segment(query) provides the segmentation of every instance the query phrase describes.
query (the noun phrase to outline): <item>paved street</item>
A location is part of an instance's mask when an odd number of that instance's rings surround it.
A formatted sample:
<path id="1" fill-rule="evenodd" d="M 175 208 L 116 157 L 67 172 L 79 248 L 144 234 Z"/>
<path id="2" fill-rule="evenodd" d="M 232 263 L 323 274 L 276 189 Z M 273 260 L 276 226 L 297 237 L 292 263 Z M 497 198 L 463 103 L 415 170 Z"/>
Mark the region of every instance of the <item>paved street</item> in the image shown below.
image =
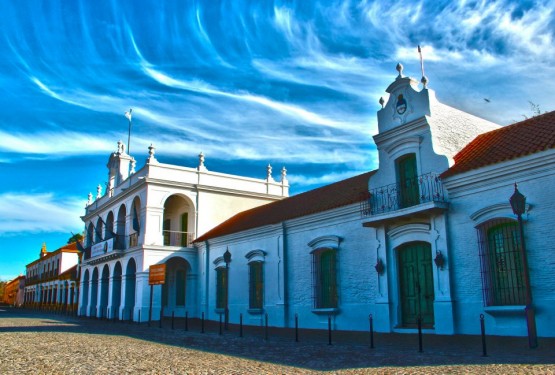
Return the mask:
<path id="1" fill-rule="evenodd" d="M 169 374 L 315 374 L 323 373 L 352 374 L 428 374 L 432 373 L 503 374 L 525 373 L 536 374 L 555 374 L 555 339 L 540 339 L 540 348 L 528 350 L 526 338 L 487 337 L 487 357 L 482 356 L 481 338 L 473 336 L 439 336 L 423 335 L 423 352 L 419 354 L 417 335 L 375 335 L 375 349 L 369 348 L 369 333 L 332 332 L 332 345 L 328 345 L 328 333 L 300 330 L 298 343 L 293 330 L 269 329 L 267 341 L 263 328 L 244 327 L 244 337 L 239 337 L 238 326 L 232 326 L 220 336 L 218 323 L 206 324 L 206 333 L 200 333 L 200 321 L 190 321 L 186 332 L 184 320 L 176 320 L 172 330 L 170 318 L 164 321 L 162 329 L 156 321 L 151 326 L 99 320 L 0 307 L 0 374 L 124 374 L 128 373 Z"/>

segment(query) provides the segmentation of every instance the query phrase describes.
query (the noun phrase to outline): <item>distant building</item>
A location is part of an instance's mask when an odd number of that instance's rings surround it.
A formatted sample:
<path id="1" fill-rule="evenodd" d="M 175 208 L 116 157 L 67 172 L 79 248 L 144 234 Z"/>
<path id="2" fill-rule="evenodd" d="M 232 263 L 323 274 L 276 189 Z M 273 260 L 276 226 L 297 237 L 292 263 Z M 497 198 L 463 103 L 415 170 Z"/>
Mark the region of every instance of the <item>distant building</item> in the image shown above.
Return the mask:
<path id="1" fill-rule="evenodd" d="M 20 275 L 14 279 L 6 283 L 5 286 L 3 302 L 10 305 L 18 307 L 22 306 L 24 299 L 25 276 Z"/>
<path id="2" fill-rule="evenodd" d="M 76 243 L 71 243 L 51 252 L 47 252 L 46 244 L 43 244 L 38 259 L 30 263 L 26 267 L 26 281 L 24 302 L 27 307 L 38 307 L 46 309 L 72 311 L 76 310 L 79 285 L 79 280 L 78 265 L 80 253 Z"/>

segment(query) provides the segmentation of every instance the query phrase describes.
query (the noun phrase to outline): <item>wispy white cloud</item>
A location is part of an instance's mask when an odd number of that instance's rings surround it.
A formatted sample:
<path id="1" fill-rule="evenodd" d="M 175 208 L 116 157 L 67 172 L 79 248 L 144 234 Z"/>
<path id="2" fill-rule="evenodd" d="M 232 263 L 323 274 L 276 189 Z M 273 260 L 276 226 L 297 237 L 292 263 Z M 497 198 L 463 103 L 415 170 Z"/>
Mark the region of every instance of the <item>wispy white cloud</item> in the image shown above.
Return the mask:
<path id="1" fill-rule="evenodd" d="M 89 154 L 105 153 L 114 149 L 114 142 L 109 141 L 110 136 L 92 135 L 67 131 L 57 132 L 48 132 L 20 133 L 0 131 L 0 150 L 22 154 L 48 154 L 54 156 Z"/>
<path id="2" fill-rule="evenodd" d="M 8 192 L 0 194 L 0 200 L 2 203 L 0 206 L 0 235 L 8 235 L 14 233 L 24 233 L 28 234 L 42 232 L 68 232 L 79 230 L 83 225 L 79 217 L 84 213 L 85 200 L 69 197 L 58 197 L 53 193 L 44 193 L 28 194 L 20 192 L 12 193 Z"/>
<path id="3" fill-rule="evenodd" d="M 234 93 L 218 89 L 202 81 L 198 80 L 187 81 L 174 78 L 145 65 L 143 69 L 149 76 L 164 85 L 203 94 L 221 96 L 253 104 L 257 104 L 293 118 L 302 122 L 317 124 L 338 128 L 349 128 L 353 125 L 347 122 L 327 117 L 293 104 L 282 103 L 263 96 L 246 93 Z"/>

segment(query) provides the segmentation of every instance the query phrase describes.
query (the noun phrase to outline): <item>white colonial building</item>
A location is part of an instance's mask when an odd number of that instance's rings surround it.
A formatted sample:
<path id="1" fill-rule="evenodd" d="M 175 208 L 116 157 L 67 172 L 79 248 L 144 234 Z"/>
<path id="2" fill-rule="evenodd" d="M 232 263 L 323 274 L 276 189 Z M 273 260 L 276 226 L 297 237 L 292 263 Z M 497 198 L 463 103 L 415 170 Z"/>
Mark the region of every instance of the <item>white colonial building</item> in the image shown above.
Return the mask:
<path id="1" fill-rule="evenodd" d="M 199 272 L 205 272 L 199 298 L 201 306 L 211 320 L 228 309 L 231 323 L 238 322 L 240 312 L 247 316 L 246 323 L 260 324 L 263 314 L 268 314 L 270 325 L 292 327 L 296 314 L 302 327 L 326 329 L 329 316 L 335 329 L 367 330 L 370 313 L 379 332 L 416 332 L 419 320 L 425 332 L 439 334 L 479 334 L 480 314 L 484 315 L 488 333 L 498 335 L 527 335 L 526 309 L 528 305 L 539 336 L 555 336 L 555 264 L 545 257 L 555 236 L 550 229 L 554 219 L 555 199 L 547 193 L 555 184 L 555 112 L 544 114 L 516 124 L 502 127 L 440 103 L 423 76 L 420 88 L 417 81 L 403 75 L 399 64 L 397 78 L 387 89 L 389 99 L 378 113 L 378 133 L 374 137 L 379 156 L 379 169 L 330 185 L 241 213 L 195 240 L 199 253 Z M 515 190 L 514 183 L 528 198 L 523 221 L 523 238 L 509 201 Z"/>
<path id="2" fill-rule="evenodd" d="M 78 265 L 80 253 L 76 243 L 68 244 L 54 251 L 48 251 L 45 242 L 41 248 L 38 259 L 26 265 L 26 269 L 24 295 L 24 304 L 29 307 L 37 307 L 45 309 L 57 310 L 61 310 L 73 312 L 76 309 L 79 290 L 78 269 Z"/>
<path id="3" fill-rule="evenodd" d="M 84 218 L 88 229 L 88 253 L 83 261 L 81 314 L 103 316 L 118 313 L 126 319 L 138 317 L 138 311 L 146 312 L 149 298 L 148 265 L 167 263 L 166 287 L 154 289 L 155 316 L 162 305 L 167 314 L 189 312 L 191 317 L 204 313 L 207 319 L 217 320 L 225 313 L 231 323 L 238 323 L 241 315 L 245 324 L 261 325 L 267 314 L 270 326 L 292 327 L 297 316 L 302 327 L 326 329 L 330 317 L 335 330 L 367 330 L 370 313 L 377 331 L 414 333 L 420 323 L 425 332 L 439 334 L 479 334 L 481 313 L 484 317 L 489 335 L 528 335 L 528 324 L 536 323 L 538 336 L 555 336 L 555 265 L 548 256 L 555 234 L 550 228 L 554 224 L 555 200 L 548 192 L 555 187 L 555 111 L 503 127 L 440 103 L 423 76 L 420 83 L 404 75 L 400 64 L 397 78 L 386 90 L 389 96 L 378 113 L 378 133 L 374 136 L 379 158 L 379 169 L 288 198 L 284 171 L 280 182 L 273 182 L 270 171 L 266 180 L 255 180 L 207 172 L 202 157 L 196 170 L 161 164 L 151 155 L 144 168 L 130 176 L 126 173 L 132 160 L 121 148 L 109 159 L 110 182 L 107 194 L 90 203 Z M 515 183 L 527 199 L 520 219 L 514 214 L 508 199 L 515 193 Z"/>
<path id="4" fill-rule="evenodd" d="M 99 184 L 95 201 L 90 193 L 85 215 L 82 218 L 86 224 L 85 254 L 82 261 L 81 276 L 82 289 L 79 313 L 83 315 L 145 321 L 148 317 L 150 296 L 149 269 L 151 265 L 166 264 L 166 284 L 154 288 L 153 308 L 154 316 L 158 318 L 161 308 L 178 316 L 185 316 L 186 310 L 192 318 L 200 315 L 199 293 L 205 281 L 199 269 L 198 254 L 192 242 L 195 238 L 239 212 L 287 197 L 288 187 L 285 169 L 282 169 L 280 181 L 276 182 L 272 177 L 272 168 L 268 166 L 265 179 L 254 179 L 208 171 L 204 164 L 204 154 L 199 154 L 199 163 L 196 169 L 160 163 L 155 159 L 153 146 L 149 146 L 149 156 L 144 166 L 135 173 L 135 160 L 125 152 L 123 144 L 119 142 L 117 151 L 111 155 L 107 166 L 109 171 L 107 189 L 103 195 Z"/>

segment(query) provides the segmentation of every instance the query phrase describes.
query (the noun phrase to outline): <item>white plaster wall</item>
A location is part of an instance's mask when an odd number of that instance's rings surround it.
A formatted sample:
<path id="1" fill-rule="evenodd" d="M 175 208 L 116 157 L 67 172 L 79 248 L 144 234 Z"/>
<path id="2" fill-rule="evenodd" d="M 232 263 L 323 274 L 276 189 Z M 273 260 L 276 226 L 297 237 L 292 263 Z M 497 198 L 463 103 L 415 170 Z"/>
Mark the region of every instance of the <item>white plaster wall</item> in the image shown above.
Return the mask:
<path id="1" fill-rule="evenodd" d="M 453 280 L 456 311 L 457 333 L 476 334 L 480 333 L 479 315 L 483 313 L 486 319 L 486 329 L 489 334 L 506 335 L 527 335 L 524 313 L 520 315 L 494 315 L 486 313 L 483 303 L 478 242 L 475 226 L 493 217 L 505 217 L 517 219 L 510 208 L 509 199 L 514 191 L 514 182 L 518 183 L 519 191 L 527 197 L 527 202 L 531 208 L 528 214 L 523 217 L 525 221 L 524 228 L 534 305 L 536 309 L 537 332 L 539 336 L 555 336 L 555 263 L 551 261 L 551 255 L 555 241 L 555 233 L 552 228 L 555 224 L 555 199 L 547 192 L 555 191 L 555 152 L 552 150 L 447 178 L 446 183 L 450 190 L 449 237 L 451 252 L 450 266 Z M 484 211 L 488 207 L 499 208 Z M 481 209 L 483 214 L 476 215 Z"/>
<path id="2" fill-rule="evenodd" d="M 314 215 L 285 223 L 285 229 L 279 224 L 220 238 L 209 244 L 207 318 L 216 320 L 220 317 L 215 312 L 216 292 L 215 260 L 223 255 L 227 248 L 232 254 L 232 260 L 229 267 L 229 296 L 230 322 L 238 323 L 239 313 L 243 313 L 245 324 L 261 324 L 264 315 L 248 314 L 248 261 L 244 256 L 250 251 L 259 249 L 266 252 L 264 268 L 264 312 L 268 313 L 270 326 L 294 326 L 294 315 L 298 314 L 300 328 L 327 328 L 327 315 L 320 315 L 313 313 L 312 249 L 307 243 L 321 236 L 337 236 L 342 239 L 337 250 L 337 279 L 339 298 L 339 312 L 333 316 L 334 329 L 368 329 L 368 319 L 376 293 L 375 251 L 372 246 L 372 231 L 362 227 L 357 205 Z M 200 252 L 206 251 L 206 245 L 200 245 Z"/>

